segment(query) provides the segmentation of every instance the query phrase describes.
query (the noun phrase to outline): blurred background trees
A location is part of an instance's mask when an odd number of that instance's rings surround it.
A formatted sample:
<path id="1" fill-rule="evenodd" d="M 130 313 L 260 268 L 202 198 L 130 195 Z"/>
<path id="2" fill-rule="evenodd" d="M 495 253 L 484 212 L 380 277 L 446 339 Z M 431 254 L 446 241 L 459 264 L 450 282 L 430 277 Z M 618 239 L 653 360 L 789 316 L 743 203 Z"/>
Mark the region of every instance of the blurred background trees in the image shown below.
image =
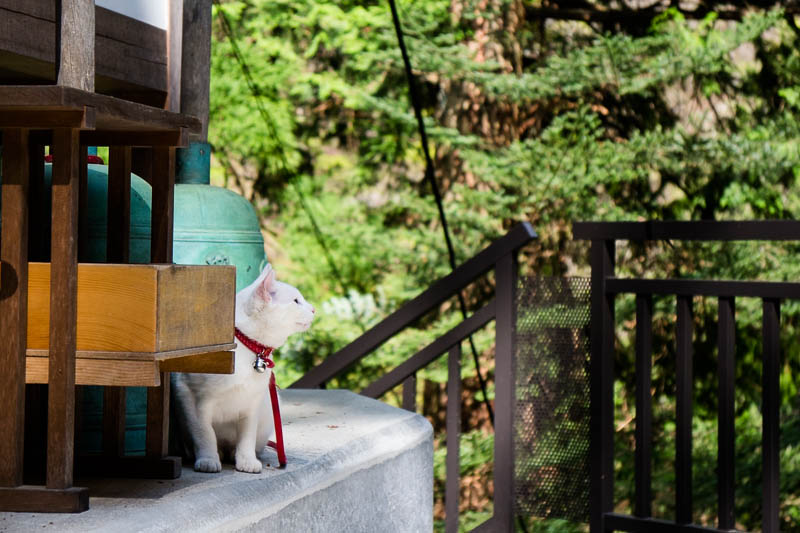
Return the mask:
<path id="1" fill-rule="evenodd" d="M 800 30 L 799 5 L 776 2 L 704 2 L 683 11 L 677 4 L 594 1 L 447 0 L 397 2 L 421 95 L 436 171 L 459 262 L 466 260 L 518 221 L 531 221 L 541 239 L 523 255 L 523 269 L 538 275 L 587 275 L 586 246 L 571 239 L 571 224 L 578 220 L 799 218 L 800 214 Z M 432 192 L 424 177 L 424 161 L 390 13 L 387 3 L 314 0 L 249 0 L 215 3 L 210 132 L 214 161 L 213 182 L 241 192 L 258 208 L 271 261 L 283 279 L 296 285 L 322 310 L 311 331 L 280 353 L 282 381 L 286 385 L 451 270 Z M 644 261 L 625 263 L 625 248 L 620 250 L 620 269 L 657 275 L 798 280 L 800 245 L 675 246 L 660 244 L 647 251 Z M 737 366 L 739 453 L 745 466 L 737 471 L 737 517 L 744 528 L 757 528 L 760 520 L 759 461 L 759 309 L 738 304 Z M 784 531 L 800 531 L 800 356 L 798 307 L 783 308 L 785 371 L 781 385 L 784 398 Z M 472 364 L 465 364 L 465 431 L 463 451 L 465 526 L 489 510 L 491 447 L 489 426 Z M 714 469 L 716 427 L 714 302 L 701 301 L 695 319 L 708 327 L 696 336 L 696 461 Z M 654 382 L 657 424 L 662 444 L 656 468 L 656 513 L 672 516 L 669 398 L 674 393 L 669 336 L 673 310 L 666 302 L 659 311 Z M 458 321 L 453 301 L 412 330 L 394 340 L 335 385 L 359 389 Z M 620 379 L 618 443 L 632 450 L 632 403 L 621 385 L 632 382 L 631 311 L 632 303 L 621 302 L 619 344 Z M 419 406 L 437 427 L 443 424 L 444 367 L 434 366 L 422 375 Z M 716 488 L 712 478 L 701 478 L 696 488 L 698 520 L 714 520 Z M 470 289 L 467 304 L 477 306 L 491 294 L 491 279 Z M 475 337 L 487 373 L 491 374 L 491 334 Z M 231 41 L 232 34 L 254 85 L 247 85 Z M 620 454 L 619 479 L 633 478 L 624 450 Z M 632 482 L 616 498 L 624 510 L 631 495 Z"/>

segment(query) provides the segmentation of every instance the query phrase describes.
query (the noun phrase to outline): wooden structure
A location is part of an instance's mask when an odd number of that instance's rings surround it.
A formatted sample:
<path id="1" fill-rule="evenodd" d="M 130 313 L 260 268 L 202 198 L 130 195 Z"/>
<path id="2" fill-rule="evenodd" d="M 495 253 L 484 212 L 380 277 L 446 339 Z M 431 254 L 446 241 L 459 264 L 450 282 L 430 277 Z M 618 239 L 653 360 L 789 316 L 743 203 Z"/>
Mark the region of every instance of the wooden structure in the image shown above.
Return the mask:
<path id="1" fill-rule="evenodd" d="M 0 82 L 19 85 L 0 85 L 0 129 L 2 133 L 2 234 L 0 238 L 0 366 L 0 401 L 5 406 L 0 421 L 0 501 L 1 511 L 73 512 L 88 509 L 88 490 L 73 486 L 75 384 L 107 384 L 104 396 L 104 456 L 94 459 L 91 466 L 108 474 L 174 478 L 180 474 L 180 459 L 166 456 L 170 371 L 232 372 L 235 272 L 232 267 L 180 267 L 171 265 L 175 147 L 185 145 L 189 134 L 202 131 L 202 120 L 164 110 L 165 105 L 178 109 L 180 39 L 167 32 L 95 6 L 93 0 L 28 1 L 0 0 Z M 128 263 L 131 155 L 134 147 L 146 150 L 150 180 L 153 187 L 151 265 L 94 264 L 78 266 L 78 256 L 87 239 L 85 219 L 88 206 L 86 178 L 87 145 L 109 146 L 108 261 Z M 23 485 L 23 471 L 26 383 L 48 383 L 46 486 Z M 122 457 L 125 401 L 123 385 L 148 385 L 145 457 Z M 50 264 L 29 264 L 28 253 L 48 253 L 40 247 L 44 228 L 36 199 L 42 196 L 45 145 L 53 156 Z M 173 23 L 180 29 L 182 2 L 172 1 Z"/>

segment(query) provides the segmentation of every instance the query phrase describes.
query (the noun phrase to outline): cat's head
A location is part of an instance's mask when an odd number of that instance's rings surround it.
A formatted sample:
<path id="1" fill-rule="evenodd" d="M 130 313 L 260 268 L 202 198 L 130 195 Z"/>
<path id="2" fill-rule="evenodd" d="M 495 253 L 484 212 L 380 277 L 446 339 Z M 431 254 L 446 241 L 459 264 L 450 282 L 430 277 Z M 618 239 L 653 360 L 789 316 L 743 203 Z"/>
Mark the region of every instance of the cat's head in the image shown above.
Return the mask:
<path id="1" fill-rule="evenodd" d="M 315 308 L 303 298 L 302 294 L 294 287 L 288 284 L 278 281 L 272 267 L 268 264 L 256 280 L 250 285 L 237 293 L 236 300 L 236 325 L 242 332 L 265 345 L 277 348 L 284 344 L 289 335 L 307 330 L 314 318 Z"/>

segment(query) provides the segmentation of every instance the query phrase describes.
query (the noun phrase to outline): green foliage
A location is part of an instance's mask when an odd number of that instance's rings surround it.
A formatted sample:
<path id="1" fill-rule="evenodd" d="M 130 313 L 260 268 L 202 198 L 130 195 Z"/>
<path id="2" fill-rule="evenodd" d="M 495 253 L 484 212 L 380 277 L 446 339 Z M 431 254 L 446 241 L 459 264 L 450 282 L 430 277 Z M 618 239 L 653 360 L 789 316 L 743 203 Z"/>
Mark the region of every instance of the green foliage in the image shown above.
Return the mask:
<path id="1" fill-rule="evenodd" d="M 400 0 L 398 6 L 420 90 L 424 114 L 458 263 L 472 256 L 518 221 L 531 221 L 541 238 L 522 256 L 523 269 L 544 275 L 587 274 L 586 246 L 571 239 L 571 223 L 580 220 L 799 218 L 800 214 L 800 57 L 797 26 L 779 11 L 749 10 L 741 22 L 721 21 L 712 13 L 700 21 L 687 20 L 675 9 L 657 17 L 647 29 L 622 22 L 613 26 L 559 21 L 540 25 L 519 17 L 525 6 L 517 1 Z M 320 311 L 310 332 L 293 340 L 279 355 L 286 384 L 342 347 L 450 270 L 435 203 L 424 177 L 424 162 L 389 10 L 385 3 L 317 0 L 245 0 L 215 5 L 210 133 L 216 166 L 226 185 L 247 194 L 260 211 L 272 261 L 282 278 L 299 286 Z M 798 245 L 656 245 L 643 250 L 620 249 L 618 262 L 622 274 L 787 280 L 799 278 Z M 737 453 L 741 462 L 736 512 L 744 528 L 758 526 L 758 404 L 760 396 L 760 312 L 757 302 L 737 301 Z M 674 423 L 674 308 L 669 302 L 656 302 L 654 352 L 655 510 L 671 518 Z M 800 529 L 800 455 L 797 432 L 800 349 L 800 305 L 787 303 L 782 309 L 784 361 L 781 392 L 785 408 L 782 452 L 783 530 Z M 715 303 L 703 301 L 696 308 L 695 467 L 713 472 L 715 452 Z M 452 300 L 330 385 L 359 390 L 461 320 Z M 618 505 L 629 505 L 632 482 L 631 440 L 633 339 L 629 324 L 634 302 L 623 299 L 618 303 Z M 441 359 L 419 375 L 426 391 L 418 394 L 423 411 L 439 429 L 441 404 L 429 395 L 442 392 L 447 370 Z M 464 433 L 462 465 L 492 463 L 481 429 Z M 710 476 L 697 476 L 697 519 L 713 522 L 715 510 Z M 223 13 L 230 22 L 255 85 L 256 97 L 249 90 L 218 17 Z M 484 279 L 466 291 L 468 307 L 473 310 L 492 297 L 492 279 Z M 484 366 L 491 363 L 493 331 L 485 330 L 475 338 Z M 569 531 L 567 524 L 533 521 L 528 531 Z M 490 506 L 466 512 L 464 520 L 479 522 Z M 465 350 L 463 377 L 473 376 L 475 368 Z M 437 480 L 442 474 L 442 452 L 437 450 Z M 473 419 L 485 424 L 473 400 Z M 400 402 L 396 390 L 385 399 Z"/>

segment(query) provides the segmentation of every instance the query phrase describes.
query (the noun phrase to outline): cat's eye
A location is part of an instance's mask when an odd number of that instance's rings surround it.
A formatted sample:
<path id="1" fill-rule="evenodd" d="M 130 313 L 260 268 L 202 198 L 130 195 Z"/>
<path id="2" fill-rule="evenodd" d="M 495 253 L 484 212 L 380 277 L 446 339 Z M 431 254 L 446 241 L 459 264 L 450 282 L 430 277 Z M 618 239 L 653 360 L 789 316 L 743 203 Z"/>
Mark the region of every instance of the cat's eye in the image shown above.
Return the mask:
<path id="1" fill-rule="evenodd" d="M 295 303 L 299 305 L 300 303 L 298 298 L 295 298 L 294 300 L 294 304 Z"/>

